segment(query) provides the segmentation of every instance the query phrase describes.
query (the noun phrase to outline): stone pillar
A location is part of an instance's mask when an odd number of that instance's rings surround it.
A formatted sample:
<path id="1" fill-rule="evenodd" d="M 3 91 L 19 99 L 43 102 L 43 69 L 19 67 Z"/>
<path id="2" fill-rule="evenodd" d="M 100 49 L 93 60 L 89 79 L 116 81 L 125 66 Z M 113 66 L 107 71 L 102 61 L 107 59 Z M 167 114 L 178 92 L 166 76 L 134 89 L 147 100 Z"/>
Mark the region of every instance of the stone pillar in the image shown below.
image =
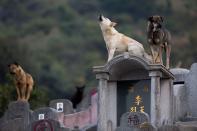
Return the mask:
<path id="1" fill-rule="evenodd" d="M 160 97 L 161 94 L 159 93 L 161 93 L 160 78 L 162 75 L 160 71 L 151 71 L 150 70 L 149 75 L 151 78 L 151 107 L 150 112 L 151 122 L 154 126 L 159 127 L 160 123 Z"/>
<path id="2" fill-rule="evenodd" d="M 96 74 L 96 79 L 100 80 L 99 81 L 98 92 L 98 126 L 97 131 L 107 131 L 107 106 L 108 108 L 107 103 L 108 105 L 107 101 L 107 97 L 108 91 L 107 92 L 108 84 L 107 82 L 109 78 L 109 74 L 105 72 L 102 73 Z"/>
<path id="3" fill-rule="evenodd" d="M 108 104 L 107 102 L 108 108 L 108 112 L 107 110 L 108 114 L 107 112 L 108 117 L 108 121 L 111 121 L 112 129 L 112 131 L 114 131 L 117 127 L 117 107 L 116 109 L 117 105 L 117 82 L 113 82 L 109 81 L 111 82 L 108 81 L 108 91 L 107 100 Z"/>

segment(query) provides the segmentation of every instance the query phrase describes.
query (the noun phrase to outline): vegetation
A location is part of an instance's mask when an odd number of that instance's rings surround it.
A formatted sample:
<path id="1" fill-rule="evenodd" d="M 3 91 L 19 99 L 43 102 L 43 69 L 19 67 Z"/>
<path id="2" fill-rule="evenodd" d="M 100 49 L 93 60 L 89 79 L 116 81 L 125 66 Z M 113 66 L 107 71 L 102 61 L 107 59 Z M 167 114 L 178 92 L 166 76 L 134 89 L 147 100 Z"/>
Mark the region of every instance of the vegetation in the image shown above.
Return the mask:
<path id="1" fill-rule="evenodd" d="M 167 0 L 163 0 L 159 1 L 155 0 L 105 0 L 84 0 L 86 1 L 73 0 L 1 0 L 0 5 L 0 78 L 0 113 L 2 114 L 6 108 L 9 101 L 14 100 L 16 96 L 15 90 L 10 76 L 8 72 L 7 65 L 12 62 L 17 61 L 28 72 L 32 74 L 35 81 L 35 88 L 30 102 L 33 109 L 46 104 L 50 99 L 59 98 L 69 98 L 74 91 L 74 87 L 79 80 L 84 79 L 88 88 L 95 87 L 95 77 L 91 70 L 94 65 L 102 65 L 106 62 L 107 54 L 105 46 L 97 20 L 97 16 L 101 13 L 118 23 L 117 30 L 126 34 L 144 44 L 148 52 L 149 50 L 146 40 L 146 27 L 147 17 L 154 14 L 158 14 L 164 16 L 165 26 L 171 31 L 173 39 L 172 60 L 172 67 L 175 67 L 178 63 L 182 63 L 182 67 L 188 68 L 193 62 L 197 61 L 197 29 L 197 13 L 197 1 L 191 0 L 184 1 L 180 0 L 173 1 Z"/>

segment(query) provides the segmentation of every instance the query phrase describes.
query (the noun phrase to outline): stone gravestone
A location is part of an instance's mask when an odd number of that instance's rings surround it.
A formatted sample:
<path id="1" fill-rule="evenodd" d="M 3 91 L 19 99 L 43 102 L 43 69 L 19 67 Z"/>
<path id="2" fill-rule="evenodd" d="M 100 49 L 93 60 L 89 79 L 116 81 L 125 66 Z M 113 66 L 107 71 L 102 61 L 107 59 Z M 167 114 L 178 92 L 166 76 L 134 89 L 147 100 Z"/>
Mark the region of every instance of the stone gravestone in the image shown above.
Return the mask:
<path id="1" fill-rule="evenodd" d="M 57 110 L 57 112 L 63 112 L 65 114 L 70 114 L 74 112 L 72 102 L 66 99 L 58 99 L 50 101 L 50 104 L 49 104 L 51 108 L 53 108 Z"/>
<path id="2" fill-rule="evenodd" d="M 174 99 L 173 103 L 174 109 L 174 121 L 177 121 L 184 120 L 186 115 L 188 112 L 188 102 L 187 87 L 185 85 L 185 81 L 189 73 L 189 70 L 182 68 L 175 68 L 170 70 L 173 74 L 175 77 L 174 81 L 173 82 L 173 95 Z"/>
<path id="3" fill-rule="evenodd" d="M 187 93 L 189 104 L 189 108 L 190 112 L 193 117 L 197 117 L 197 106 L 196 102 L 197 98 L 196 91 L 197 93 L 197 63 L 196 63 L 192 64 L 192 65 L 190 69 L 190 71 L 187 77 L 186 76 L 186 80 L 185 82 L 187 91 L 188 95 Z"/>
<path id="4" fill-rule="evenodd" d="M 29 104 L 28 102 L 20 101 L 14 101 L 16 102 L 11 102 L 8 107 L 8 109 L 5 113 L 5 114 L 2 119 L 0 125 L 0 131 L 25 131 L 25 129 L 30 123 L 31 116 L 31 112 L 29 108 Z"/>
<path id="5" fill-rule="evenodd" d="M 140 126 L 142 123 L 149 122 L 149 117 L 146 113 L 138 112 L 126 112 L 128 113 L 124 113 L 121 117 L 120 122 L 120 127 L 117 128 L 116 131 L 129 131 L 137 129 L 135 128 L 140 128 Z"/>
<path id="6" fill-rule="evenodd" d="M 58 112 L 54 109 L 53 108 L 43 107 L 45 108 L 40 108 L 34 111 L 32 115 L 32 122 L 42 120 L 49 119 L 58 121 L 59 120 L 59 116 Z"/>

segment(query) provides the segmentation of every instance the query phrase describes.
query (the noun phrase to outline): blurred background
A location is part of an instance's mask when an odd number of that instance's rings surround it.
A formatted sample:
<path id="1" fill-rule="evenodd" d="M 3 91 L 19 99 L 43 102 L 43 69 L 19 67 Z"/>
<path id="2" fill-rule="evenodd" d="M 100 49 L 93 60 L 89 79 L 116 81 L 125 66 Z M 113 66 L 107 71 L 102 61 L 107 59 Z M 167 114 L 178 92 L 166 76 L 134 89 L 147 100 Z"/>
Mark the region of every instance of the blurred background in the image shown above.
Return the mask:
<path id="1" fill-rule="evenodd" d="M 108 0 L 0 0 L 0 115 L 2 115 L 10 101 L 16 100 L 16 92 L 12 81 L 12 77 L 9 75 L 7 65 L 16 61 L 24 68 L 24 70 L 32 75 L 35 81 L 34 90 L 31 97 L 30 102 L 32 109 L 47 105 L 49 100 L 57 98 L 69 98 L 75 91 L 75 86 L 79 81 L 83 81 L 86 85 L 85 93 L 97 86 L 94 74 L 92 72 L 92 67 L 96 65 L 104 65 L 107 59 L 107 52 L 103 38 L 100 29 L 97 18 L 99 14 L 103 14 L 113 21 L 118 23 L 117 30 L 135 39 L 143 44 L 148 53 L 150 52 L 149 47 L 146 41 L 146 34 L 147 18 L 152 15 L 158 14 L 164 17 L 164 26 L 169 29 L 172 35 L 173 43 L 171 59 L 171 67 L 178 67 L 189 68 L 191 64 L 197 61 L 197 0 Z"/>

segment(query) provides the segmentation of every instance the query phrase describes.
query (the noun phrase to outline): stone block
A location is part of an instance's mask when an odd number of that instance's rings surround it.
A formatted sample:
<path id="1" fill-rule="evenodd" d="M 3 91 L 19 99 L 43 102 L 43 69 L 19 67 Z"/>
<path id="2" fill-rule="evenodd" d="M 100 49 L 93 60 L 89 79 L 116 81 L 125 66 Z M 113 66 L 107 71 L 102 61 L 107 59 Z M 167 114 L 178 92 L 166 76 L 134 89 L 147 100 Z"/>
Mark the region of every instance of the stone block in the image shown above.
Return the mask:
<path id="1" fill-rule="evenodd" d="M 57 111 L 55 111 L 57 110 L 52 108 L 46 107 L 42 108 L 40 108 L 34 111 L 32 115 L 32 122 L 38 121 L 41 120 L 49 119 L 58 121 L 59 119 L 59 115 Z"/>
<path id="2" fill-rule="evenodd" d="M 188 69 L 180 68 L 172 68 L 174 69 L 170 69 L 170 72 L 174 75 L 175 79 L 174 80 L 175 84 L 177 82 L 185 82 L 187 76 L 189 72 L 189 70 Z"/>
<path id="3" fill-rule="evenodd" d="M 175 118 L 174 116 L 175 121 L 178 121 L 183 120 L 187 113 L 189 109 L 188 108 L 188 102 L 187 98 L 186 87 L 182 84 L 177 84 L 173 86 L 174 102 L 173 104 L 174 108 L 174 114 Z"/>
<path id="4" fill-rule="evenodd" d="M 70 100 L 64 99 L 57 99 L 50 101 L 50 104 L 49 104 L 51 108 L 53 108 L 57 110 L 57 112 L 63 112 L 65 114 L 70 114 L 74 112 L 72 102 Z"/>
<path id="5" fill-rule="evenodd" d="M 31 118 L 31 112 L 29 108 L 29 104 L 28 102 L 20 101 L 13 101 L 15 102 L 11 102 L 8 106 L 8 110 L 7 110 L 4 115 L 1 119 L 0 128 L 0 130 L 5 131 L 22 131 L 29 125 L 31 121 L 30 122 Z"/>
<path id="6" fill-rule="evenodd" d="M 176 125 L 177 126 L 179 130 L 177 131 L 197 131 L 197 121 L 192 121 L 188 122 L 177 122 Z"/>
<path id="7" fill-rule="evenodd" d="M 189 107 L 189 111 L 192 116 L 197 117 L 197 106 L 196 102 L 197 98 L 196 91 L 197 93 L 197 63 L 196 63 L 192 64 L 192 65 L 190 69 L 190 71 L 186 79 L 185 83 L 187 91 L 188 101 Z"/>
<path id="8" fill-rule="evenodd" d="M 8 107 L 8 109 L 5 114 L 5 119 L 8 120 L 12 120 L 18 118 L 23 118 L 27 121 L 25 122 L 29 122 L 29 119 L 31 114 L 29 104 L 28 102 L 20 101 L 13 101 L 15 102 L 11 102 Z"/>
<path id="9" fill-rule="evenodd" d="M 1 123 L 0 130 L 1 131 L 26 131 L 25 128 L 26 130 L 26 126 L 24 124 L 24 119 L 22 118 L 16 118 L 13 120 L 9 120 L 5 122 L 2 124 Z"/>

